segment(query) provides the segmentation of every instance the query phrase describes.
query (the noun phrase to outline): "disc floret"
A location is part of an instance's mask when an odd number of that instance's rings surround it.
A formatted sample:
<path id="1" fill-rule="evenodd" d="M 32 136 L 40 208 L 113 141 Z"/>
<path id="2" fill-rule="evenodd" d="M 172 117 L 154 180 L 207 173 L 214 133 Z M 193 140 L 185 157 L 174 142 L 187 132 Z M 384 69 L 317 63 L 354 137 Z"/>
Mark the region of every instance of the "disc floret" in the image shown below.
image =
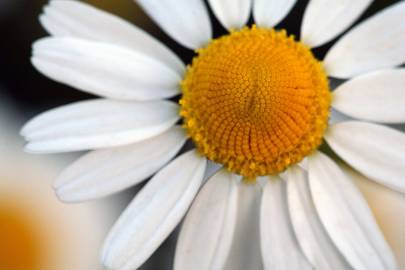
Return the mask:
<path id="1" fill-rule="evenodd" d="M 222 164 L 230 171 L 237 173 L 247 178 L 253 178 L 257 176 L 278 174 L 291 165 L 300 161 L 320 145 L 327 125 L 331 100 L 327 77 L 320 62 L 315 58 L 307 47 L 282 31 L 254 27 L 246 28 L 214 40 L 206 47 L 198 50 L 197 55 L 188 69 L 181 85 L 183 93 L 180 113 L 184 121 L 184 127 L 199 151 L 209 159 Z"/>

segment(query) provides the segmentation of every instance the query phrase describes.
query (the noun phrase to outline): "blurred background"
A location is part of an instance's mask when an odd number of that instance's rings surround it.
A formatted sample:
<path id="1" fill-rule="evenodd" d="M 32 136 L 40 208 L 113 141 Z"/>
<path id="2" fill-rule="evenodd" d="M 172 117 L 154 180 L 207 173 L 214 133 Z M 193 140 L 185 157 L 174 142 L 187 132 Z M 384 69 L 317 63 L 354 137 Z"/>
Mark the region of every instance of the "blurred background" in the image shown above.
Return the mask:
<path id="1" fill-rule="evenodd" d="M 53 192 L 51 185 L 52 181 L 61 169 L 77 157 L 78 154 L 35 156 L 22 153 L 23 142 L 17 133 L 22 124 L 35 114 L 57 106 L 93 97 L 46 78 L 37 72 L 30 64 L 31 45 L 33 41 L 47 35 L 40 25 L 37 18 L 47 0 L 0 0 L 0 32 L 1 36 L 0 49 L 0 270 L 35 270 L 66 269 L 85 270 L 102 269 L 99 263 L 98 254 L 104 235 L 122 210 L 136 192 L 137 188 L 94 202 L 70 205 L 59 202 Z M 352 172 L 375 214 L 377 219 L 402 266 L 405 270 L 405 234 L 404 223 L 405 201 L 403 196 L 366 180 L 361 176 Z M 86 2 L 118 15 L 141 27 L 162 41 L 179 55 L 187 64 L 195 54 L 174 42 L 159 29 L 132 0 L 87 0 Z M 176 233 L 174 233 L 141 269 L 171 269 Z M 292 12 L 277 28 L 286 28 L 288 32 L 299 36 L 299 27 L 307 0 L 300 0 Z M 376 0 L 359 20 L 360 21 L 398 0 Z M 324 55 L 333 41 L 314 51 L 320 60 Z M 211 15 L 214 25 L 215 36 L 227 33 Z"/>

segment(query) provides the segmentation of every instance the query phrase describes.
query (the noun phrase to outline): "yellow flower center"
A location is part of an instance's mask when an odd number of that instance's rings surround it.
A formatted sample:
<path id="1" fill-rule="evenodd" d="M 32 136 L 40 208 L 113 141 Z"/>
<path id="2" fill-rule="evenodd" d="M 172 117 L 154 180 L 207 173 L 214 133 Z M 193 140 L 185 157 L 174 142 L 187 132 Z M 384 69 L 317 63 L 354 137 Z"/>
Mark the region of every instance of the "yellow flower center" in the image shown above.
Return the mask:
<path id="1" fill-rule="evenodd" d="M 188 68 L 185 78 L 182 83 L 181 115 L 184 121 L 184 126 L 199 151 L 209 159 L 222 164 L 229 170 L 250 179 L 262 175 L 271 175 L 280 173 L 290 165 L 300 161 L 320 145 L 328 121 L 330 102 L 330 94 L 326 75 L 320 63 L 314 57 L 309 49 L 301 43 L 295 41 L 293 36 L 287 36 L 286 32 L 252 26 L 214 40 L 206 47 L 198 50 L 198 54 Z"/>

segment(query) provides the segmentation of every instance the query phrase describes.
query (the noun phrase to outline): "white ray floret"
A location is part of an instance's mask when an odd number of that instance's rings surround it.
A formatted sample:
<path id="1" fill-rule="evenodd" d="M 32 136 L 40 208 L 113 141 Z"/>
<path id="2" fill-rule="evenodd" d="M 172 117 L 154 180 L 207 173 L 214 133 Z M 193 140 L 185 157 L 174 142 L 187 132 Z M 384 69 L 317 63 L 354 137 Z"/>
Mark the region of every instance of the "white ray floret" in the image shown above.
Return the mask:
<path id="1" fill-rule="evenodd" d="M 260 244 L 261 240 L 260 233 L 260 226 L 259 222 L 260 218 L 260 211 L 262 188 L 260 185 L 251 185 L 240 182 L 238 185 L 238 200 L 236 225 L 231 250 L 227 259 L 227 262 L 223 270 L 263 270 L 262 256 L 260 250 Z"/>
<path id="2" fill-rule="evenodd" d="M 404 22 L 405 12 L 405 2 L 402 1 L 387 8 L 356 26 L 339 40 L 329 51 L 324 60 L 325 67 L 328 74 L 333 77 L 342 78 L 348 78 L 379 69 L 394 67 L 399 65 L 405 62 L 405 26 Z"/>
<path id="3" fill-rule="evenodd" d="M 264 263 L 264 268 L 269 270 L 273 269 L 288 270 L 298 270 L 313 269 L 303 254 L 295 237 L 288 212 L 285 184 L 283 180 L 279 177 L 271 177 L 267 182 L 264 188 L 261 209 L 261 218 L 260 222 L 261 240 L 262 256 Z M 286 259 L 286 252 L 288 252 L 288 259 Z"/>
<path id="4" fill-rule="evenodd" d="M 326 230 L 336 246 L 346 259 L 351 266 L 355 269 L 364 270 L 372 269 L 379 270 L 392 270 L 396 269 L 395 260 L 391 251 L 376 223 L 369 207 L 359 191 L 352 182 L 328 156 L 318 152 L 308 158 L 308 166 L 310 190 L 319 216 Z"/>
<path id="5" fill-rule="evenodd" d="M 209 179 L 197 196 L 182 226 L 176 250 L 174 270 L 186 270 L 190 269 L 199 270 L 223 270 L 231 248 L 236 223 L 238 200 L 238 177 L 222 169 Z"/>
<path id="6" fill-rule="evenodd" d="M 207 8 L 206 7 L 202 0 L 135 0 L 158 25 L 177 42 L 190 49 L 196 49 L 202 47 L 208 43 L 212 37 L 212 30 Z"/>
<path id="7" fill-rule="evenodd" d="M 111 269 L 129 270 L 138 268 L 158 247 L 178 224 L 186 212 L 199 189 L 202 182 L 206 164 L 206 160 L 193 150 L 184 154 L 173 161 L 152 178 L 148 183 L 136 196 L 123 213 L 111 230 L 105 242 L 102 254 L 102 260 L 107 267 Z"/>
<path id="8" fill-rule="evenodd" d="M 45 38 L 35 42 L 33 46 L 33 50 L 32 63 L 40 72 L 54 80 L 93 94 L 114 99 L 127 100 L 137 100 L 142 101 L 159 99 L 171 97 L 180 93 L 178 83 L 181 78 L 176 72 L 160 62 L 154 59 L 130 49 L 112 44 L 67 37 L 56 37 L 54 38 Z M 156 74 L 159 74 L 159 80 L 156 80 Z"/>
<path id="9" fill-rule="evenodd" d="M 301 40 L 306 44 L 312 47 L 317 47 L 329 42 L 349 27 L 364 11 L 372 2 L 372 0 L 355 0 L 357 1 L 349 0 L 332 1 L 318 0 L 311 0 L 308 5 L 305 11 L 301 28 Z"/>
<path id="10" fill-rule="evenodd" d="M 284 19 L 291 10 L 297 1 L 298 0 L 254 0 L 253 7 L 253 13 L 254 19 L 258 26 L 265 27 L 273 27 Z"/>
<path id="11" fill-rule="evenodd" d="M 54 183 L 54 186 L 60 199 L 69 202 L 75 202 L 99 198 L 125 189 L 139 183 L 152 175 L 161 168 L 175 156 L 186 141 L 186 137 L 181 127 L 175 126 L 160 135 L 156 136 L 144 141 L 124 146 L 92 151 L 79 159 L 64 170 Z"/>
<path id="12" fill-rule="evenodd" d="M 350 269 L 350 267 L 336 248 L 324 228 L 317 214 L 315 207 L 313 203 L 308 184 L 308 179 L 307 172 L 302 169 L 298 166 L 294 166 L 288 170 L 287 192 L 289 212 L 296 237 L 304 254 L 311 264 L 316 269 L 328 270 L 341 269 Z"/>
<path id="13" fill-rule="evenodd" d="M 79 102 L 53 109 L 39 115 L 27 123 L 23 128 L 21 132 L 28 142 L 25 149 L 30 152 L 41 153 L 76 151 L 108 147 L 123 145 L 141 141 L 157 135 L 167 130 L 176 123 L 179 118 L 178 113 L 178 106 L 174 103 L 167 101 L 133 102 L 129 102 L 100 99 Z"/>
<path id="14" fill-rule="evenodd" d="M 208 0 L 209 3 L 214 13 L 223 26 L 228 29 L 238 29 L 243 27 L 247 22 L 249 18 L 252 4 L 252 0 Z"/>
<path id="15" fill-rule="evenodd" d="M 354 118 L 385 123 L 405 123 L 405 68 L 400 69 L 382 70 L 359 76 L 339 86 L 333 93 L 333 101 L 332 106 L 341 112 Z"/>
<path id="16" fill-rule="evenodd" d="M 325 135 L 325 139 L 334 151 L 354 168 L 370 178 L 378 182 L 395 190 L 405 193 L 405 183 L 404 179 L 405 171 L 405 134 L 392 128 L 370 123 L 354 121 L 349 121 L 336 124 L 331 126 Z"/>
<path id="17" fill-rule="evenodd" d="M 40 17 L 40 21 L 44 28 L 53 36 L 67 36 L 108 43 L 130 48 L 137 52 L 145 55 L 165 64 L 170 67 L 181 75 L 184 71 L 185 66 L 178 56 L 171 51 L 162 43 L 143 30 L 119 17 L 79 1 L 63 0 L 51 0 L 48 5 L 44 7 L 44 12 Z"/>

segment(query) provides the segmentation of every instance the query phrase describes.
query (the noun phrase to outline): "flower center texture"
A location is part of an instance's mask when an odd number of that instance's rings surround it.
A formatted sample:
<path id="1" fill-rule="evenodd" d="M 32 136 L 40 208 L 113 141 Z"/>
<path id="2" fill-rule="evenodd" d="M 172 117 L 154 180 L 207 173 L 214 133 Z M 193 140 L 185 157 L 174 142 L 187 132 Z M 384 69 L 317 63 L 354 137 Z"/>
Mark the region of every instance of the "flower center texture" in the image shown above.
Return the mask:
<path id="1" fill-rule="evenodd" d="M 291 165 L 300 161 L 320 145 L 328 122 L 330 104 L 331 100 L 327 77 L 320 62 L 313 56 L 309 48 L 301 43 L 295 41 L 293 36 L 288 36 L 284 30 L 280 31 L 253 26 L 232 33 L 214 40 L 205 48 L 199 49 L 181 84 L 183 95 L 180 101 L 181 107 L 180 113 L 183 118 L 185 128 L 201 154 L 214 161 L 222 164 L 230 171 L 251 179 L 257 176 L 278 174 Z"/>

